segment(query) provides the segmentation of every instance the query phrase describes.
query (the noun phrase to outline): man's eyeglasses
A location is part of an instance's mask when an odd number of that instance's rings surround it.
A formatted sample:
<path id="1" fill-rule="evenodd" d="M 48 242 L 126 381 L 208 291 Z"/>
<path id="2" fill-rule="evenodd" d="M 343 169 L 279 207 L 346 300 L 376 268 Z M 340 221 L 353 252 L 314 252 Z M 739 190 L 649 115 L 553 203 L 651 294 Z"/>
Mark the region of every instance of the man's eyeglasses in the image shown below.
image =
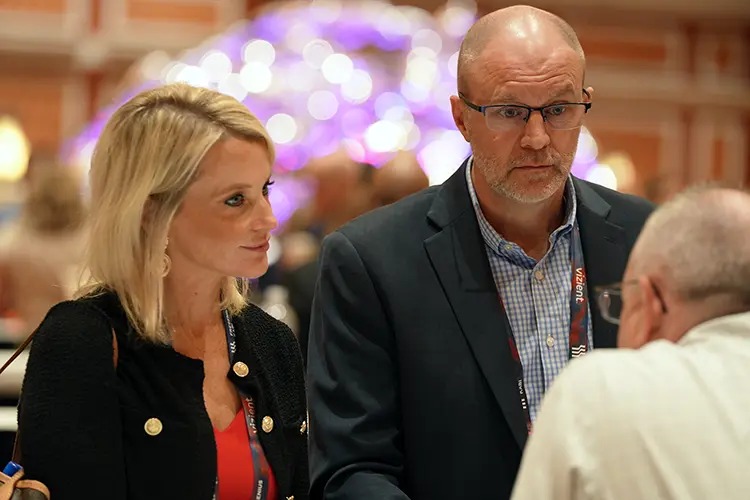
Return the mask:
<path id="1" fill-rule="evenodd" d="M 638 280 L 630 280 L 610 285 L 595 287 L 596 298 L 598 307 L 603 318 L 607 321 L 614 324 L 619 325 L 623 305 L 622 294 L 623 287 L 637 284 Z M 667 309 L 661 294 L 652 282 L 651 286 L 654 292 L 661 304 L 662 311 L 666 313 Z"/>
<path id="2" fill-rule="evenodd" d="M 622 308 L 622 288 L 625 283 L 618 283 L 610 285 L 595 288 L 597 303 L 602 317 L 607 321 L 614 324 L 619 325 Z M 633 284 L 637 282 L 633 281 L 626 284 Z"/>
<path id="3" fill-rule="evenodd" d="M 528 122 L 532 112 L 539 111 L 545 123 L 551 128 L 557 130 L 571 130 L 582 126 L 584 116 L 591 107 L 591 102 L 563 102 L 540 107 L 532 107 L 524 105 L 499 104 L 495 105 L 479 106 L 467 100 L 463 93 L 458 93 L 459 98 L 470 108 L 483 114 L 488 128 L 495 131 L 508 131 L 520 129 Z M 590 94 L 584 89 L 584 94 L 590 99 Z"/>

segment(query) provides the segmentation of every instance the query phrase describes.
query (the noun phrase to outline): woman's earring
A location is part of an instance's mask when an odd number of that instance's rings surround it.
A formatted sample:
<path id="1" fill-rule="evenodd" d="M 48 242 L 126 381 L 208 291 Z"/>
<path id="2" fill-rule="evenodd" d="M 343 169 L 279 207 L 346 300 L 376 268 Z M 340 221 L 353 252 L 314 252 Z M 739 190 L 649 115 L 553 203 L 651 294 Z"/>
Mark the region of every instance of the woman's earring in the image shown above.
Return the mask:
<path id="1" fill-rule="evenodd" d="M 169 256 L 166 252 L 166 249 L 168 245 L 168 238 L 167 238 L 163 255 L 161 277 L 165 277 L 169 274 L 171 267 L 171 260 Z"/>

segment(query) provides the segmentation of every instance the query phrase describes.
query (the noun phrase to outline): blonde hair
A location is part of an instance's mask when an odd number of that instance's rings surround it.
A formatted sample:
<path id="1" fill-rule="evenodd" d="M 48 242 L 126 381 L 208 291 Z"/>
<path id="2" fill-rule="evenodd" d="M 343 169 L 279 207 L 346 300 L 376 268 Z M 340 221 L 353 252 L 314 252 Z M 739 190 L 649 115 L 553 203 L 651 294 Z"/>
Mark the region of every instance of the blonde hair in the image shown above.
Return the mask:
<path id="1" fill-rule="evenodd" d="M 265 146 L 272 164 L 275 154 L 272 142 L 260 121 L 243 105 L 234 98 L 210 90 L 177 83 L 142 92 L 120 107 L 108 121 L 99 139 L 92 158 L 90 174 L 91 196 L 90 210 L 92 215 L 87 266 L 92 280 L 78 291 L 78 296 L 94 295 L 109 290 L 117 294 L 132 324 L 141 336 L 151 341 L 168 343 L 171 336 L 166 326 L 163 313 L 163 284 L 162 269 L 166 238 L 170 224 L 197 172 L 202 159 L 213 145 L 230 136 L 259 143 Z M 235 315 L 247 305 L 248 284 L 245 280 L 227 277 L 222 284 L 221 306 Z"/>

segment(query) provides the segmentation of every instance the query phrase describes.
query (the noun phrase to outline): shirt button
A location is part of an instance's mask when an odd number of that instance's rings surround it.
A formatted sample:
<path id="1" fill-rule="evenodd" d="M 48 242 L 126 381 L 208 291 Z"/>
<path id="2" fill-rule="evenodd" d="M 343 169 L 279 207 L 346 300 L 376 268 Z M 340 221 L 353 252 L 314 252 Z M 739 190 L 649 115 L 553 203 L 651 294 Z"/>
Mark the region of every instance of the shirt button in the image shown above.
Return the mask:
<path id="1" fill-rule="evenodd" d="M 547 337 L 546 342 L 547 346 L 550 348 L 552 348 L 553 347 L 555 343 L 555 340 L 551 335 Z"/>
<path id="2" fill-rule="evenodd" d="M 512 244 L 508 243 L 504 245 L 504 249 L 509 251 L 512 250 L 513 247 Z"/>
<path id="3" fill-rule="evenodd" d="M 544 272 L 541 270 L 536 270 L 534 273 L 534 277 L 535 277 L 537 281 L 543 281 L 544 279 Z"/>

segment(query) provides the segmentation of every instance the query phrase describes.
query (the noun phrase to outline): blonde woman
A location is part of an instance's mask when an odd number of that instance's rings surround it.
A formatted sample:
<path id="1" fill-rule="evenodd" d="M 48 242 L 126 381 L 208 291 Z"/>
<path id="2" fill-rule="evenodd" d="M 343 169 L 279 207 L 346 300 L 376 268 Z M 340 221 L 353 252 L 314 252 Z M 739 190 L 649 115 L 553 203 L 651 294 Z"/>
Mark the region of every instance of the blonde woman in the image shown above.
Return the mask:
<path id="1" fill-rule="evenodd" d="M 27 476 L 47 483 L 55 500 L 90 498 L 211 500 L 307 498 L 306 411 L 301 357 L 295 337 L 287 327 L 247 302 L 246 280 L 266 273 L 269 236 L 276 223 L 268 198 L 274 147 L 260 122 L 235 99 L 207 90 L 176 84 L 141 93 L 115 112 L 99 139 L 91 165 L 91 240 L 87 263 L 93 281 L 77 300 L 60 303 L 49 311 L 32 344 L 19 412 L 21 460 Z"/>

